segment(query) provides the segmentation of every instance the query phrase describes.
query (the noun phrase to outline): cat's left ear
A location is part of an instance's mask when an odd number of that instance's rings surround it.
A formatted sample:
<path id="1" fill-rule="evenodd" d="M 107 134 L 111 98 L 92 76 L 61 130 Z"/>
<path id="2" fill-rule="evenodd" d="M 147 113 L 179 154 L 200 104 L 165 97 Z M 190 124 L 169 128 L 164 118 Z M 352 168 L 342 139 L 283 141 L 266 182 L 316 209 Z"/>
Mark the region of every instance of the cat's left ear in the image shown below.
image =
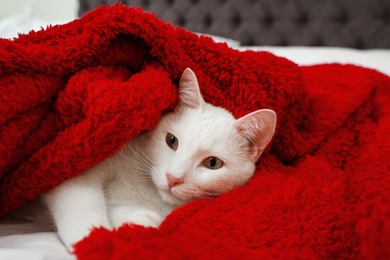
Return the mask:
<path id="1" fill-rule="evenodd" d="M 273 110 L 267 109 L 262 109 L 251 113 L 241 118 L 236 121 L 235 125 L 239 133 L 243 134 L 251 143 L 250 157 L 254 162 L 257 161 L 260 156 L 265 149 L 268 144 L 271 140 L 274 134 L 276 126 L 276 121 L 277 119 L 276 114 Z"/>
<path id="2" fill-rule="evenodd" d="M 179 96 L 182 103 L 192 108 L 201 108 L 203 105 L 204 101 L 200 92 L 199 84 L 198 83 L 195 73 L 189 68 L 187 68 L 183 73 L 180 80 L 179 85 Z"/>

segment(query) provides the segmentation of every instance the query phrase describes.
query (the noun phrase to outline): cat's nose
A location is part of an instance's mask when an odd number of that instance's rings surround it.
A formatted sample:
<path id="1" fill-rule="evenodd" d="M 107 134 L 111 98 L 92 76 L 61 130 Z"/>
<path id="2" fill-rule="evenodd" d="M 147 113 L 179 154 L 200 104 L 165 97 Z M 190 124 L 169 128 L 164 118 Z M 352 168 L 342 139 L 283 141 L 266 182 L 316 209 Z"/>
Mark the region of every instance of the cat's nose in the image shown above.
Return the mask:
<path id="1" fill-rule="evenodd" d="M 182 183 L 184 182 L 182 178 L 178 178 L 171 175 L 172 174 L 167 173 L 166 176 L 168 181 L 168 185 L 170 189 L 177 185 Z"/>

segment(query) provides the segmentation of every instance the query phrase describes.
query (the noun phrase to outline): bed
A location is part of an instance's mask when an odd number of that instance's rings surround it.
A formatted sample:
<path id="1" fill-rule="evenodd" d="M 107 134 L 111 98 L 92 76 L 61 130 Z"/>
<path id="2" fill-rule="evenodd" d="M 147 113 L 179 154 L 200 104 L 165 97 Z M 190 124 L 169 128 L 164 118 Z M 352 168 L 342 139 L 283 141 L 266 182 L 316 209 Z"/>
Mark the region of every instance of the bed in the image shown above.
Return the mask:
<path id="1" fill-rule="evenodd" d="M 225 42 L 229 48 L 241 51 L 266 51 L 294 62 L 307 71 L 320 68 L 311 66 L 318 64 L 351 64 L 373 69 L 390 77 L 390 2 L 378 0 L 374 1 L 363 0 L 340 1 L 334 0 L 320 1 L 291 1 L 273 0 L 251 1 L 189 0 L 141 1 L 121 1 L 127 5 L 141 7 L 146 11 L 153 12 L 161 19 L 194 32 L 211 36 L 215 42 Z M 55 232 L 43 232 L 39 226 L 30 223 L 3 221 L 0 224 L 0 259 L 72 259 L 76 257 L 66 251 Z M 298 250 L 293 252 L 285 248 L 278 253 L 270 251 L 273 245 L 279 243 L 269 238 L 260 238 L 269 241 L 262 252 L 256 254 L 252 251 L 238 250 L 235 255 L 227 249 L 227 255 L 236 256 L 241 253 L 247 257 L 263 256 L 273 258 L 288 257 L 292 258 L 304 256 L 310 259 L 323 258 L 344 258 L 352 255 L 363 256 L 388 257 L 390 236 L 389 229 L 389 193 L 382 190 L 375 191 L 381 195 L 381 211 L 374 211 L 381 216 L 379 221 L 383 229 L 378 243 L 388 241 L 382 247 L 372 246 L 379 249 L 372 254 L 369 248 L 362 248 L 358 253 L 354 251 L 359 244 L 372 245 L 361 240 L 337 247 L 334 252 L 299 252 L 299 242 L 302 237 L 297 237 L 286 231 L 285 236 L 290 236 L 295 243 L 285 243 L 283 247 L 290 246 Z M 31 29 L 36 29 L 47 24 L 61 24 L 68 21 L 44 21 L 32 9 L 0 22 L 0 37 L 14 37 L 17 32 L 27 33 Z M 153 237 L 152 242 L 159 241 L 153 231 L 136 230 L 130 235 L 134 243 L 142 248 L 149 248 L 148 235 Z M 117 1 L 106 1 L 80 0 L 80 17 L 102 4 L 113 4 Z M 177 250 L 176 258 L 188 257 L 211 256 L 202 251 L 188 255 L 186 251 Z M 96 254 L 89 253 L 85 247 L 78 257 L 98 256 L 100 242 L 95 242 L 90 250 L 96 250 Z M 256 245 L 256 235 L 248 234 L 245 238 L 249 244 Z M 222 252 L 224 248 L 211 239 L 210 247 L 220 248 L 214 252 Z M 202 205 L 201 201 L 198 206 L 181 210 L 189 214 Z M 381 174 L 383 180 L 389 181 L 389 168 Z M 287 172 L 298 166 L 291 163 L 285 163 Z M 171 218 L 172 225 L 180 225 L 180 221 L 188 220 Z M 339 242 L 325 237 L 324 245 Z M 285 208 L 278 209 L 280 213 L 296 209 Z M 389 128 L 384 126 L 381 130 L 384 137 Z M 380 151 L 388 151 L 389 146 L 385 143 Z M 315 153 L 308 155 L 308 160 L 315 160 Z M 359 71 L 354 68 L 350 71 L 364 74 L 365 70 Z M 102 230 L 99 236 L 111 236 Z M 321 240 L 321 232 L 312 240 Z M 368 220 L 357 225 L 373 224 Z M 267 230 L 277 228 L 268 223 Z M 172 243 L 184 237 L 178 235 Z M 183 233 L 188 236 L 191 232 L 185 229 Z M 139 258 L 143 253 L 134 251 Z M 388 182 L 383 184 L 384 189 L 389 186 Z M 334 191 L 341 187 L 335 184 Z M 200 242 L 195 236 L 194 243 Z M 388 84 L 378 80 L 378 84 Z M 329 146 L 333 139 L 329 136 Z M 166 251 L 165 256 L 173 253 Z M 297 190 L 295 196 L 301 196 Z M 228 238 L 225 243 L 232 243 Z M 258 225 L 267 224 L 260 221 Z M 272 161 L 271 157 L 264 162 Z M 318 73 L 318 77 L 326 76 Z M 308 81 L 315 82 L 311 77 Z M 173 244 L 166 247 L 174 248 Z M 292 190 L 296 187 L 286 187 Z M 369 207 L 376 208 L 371 203 Z M 368 227 L 361 228 L 369 231 Z M 298 223 L 299 219 L 292 219 Z M 187 247 L 193 245 L 188 242 Z M 148 257 L 155 256 L 149 253 Z M 332 227 L 336 232 L 338 228 Z M 208 249 L 207 245 L 201 245 Z"/>

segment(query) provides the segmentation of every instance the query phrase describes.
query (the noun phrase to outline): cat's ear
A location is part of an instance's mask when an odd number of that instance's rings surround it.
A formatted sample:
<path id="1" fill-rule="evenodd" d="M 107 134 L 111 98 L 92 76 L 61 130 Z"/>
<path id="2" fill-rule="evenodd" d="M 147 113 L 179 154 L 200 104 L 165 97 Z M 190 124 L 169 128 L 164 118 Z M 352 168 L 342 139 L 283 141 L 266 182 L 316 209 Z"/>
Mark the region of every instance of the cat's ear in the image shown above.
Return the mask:
<path id="1" fill-rule="evenodd" d="M 239 119 L 234 123 L 239 133 L 244 135 L 251 143 L 250 156 L 251 160 L 257 161 L 260 156 L 265 149 L 269 142 L 270 142 L 275 131 L 276 123 L 276 113 L 272 110 L 266 109 L 262 109 L 251 113 Z"/>
<path id="2" fill-rule="evenodd" d="M 198 83 L 196 76 L 192 70 L 190 68 L 186 68 L 181 77 L 179 84 L 179 96 L 182 104 L 183 104 L 192 108 L 201 108 L 204 102 L 204 101 L 201 95 Z"/>

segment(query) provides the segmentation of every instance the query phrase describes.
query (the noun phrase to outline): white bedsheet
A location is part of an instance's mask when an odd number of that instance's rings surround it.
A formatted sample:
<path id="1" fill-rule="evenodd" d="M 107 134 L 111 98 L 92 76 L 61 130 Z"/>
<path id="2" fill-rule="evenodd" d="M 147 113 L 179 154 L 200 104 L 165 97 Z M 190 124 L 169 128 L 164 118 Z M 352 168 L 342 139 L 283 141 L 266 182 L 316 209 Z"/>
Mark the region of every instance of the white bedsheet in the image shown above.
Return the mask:
<path id="1" fill-rule="evenodd" d="M 268 51 L 282 57 L 285 57 L 300 65 L 312 65 L 322 63 L 350 63 L 375 69 L 390 76 L 390 50 L 385 49 L 377 50 L 356 50 L 344 48 L 312 47 L 278 47 L 266 46 L 250 47 L 240 46 L 237 41 L 226 39 L 227 43 L 233 48 L 240 50 L 257 50 Z M 42 232 L 39 228 L 30 223 L 18 223 L 0 222 L 0 260 L 7 259 L 73 259 L 72 255 L 68 253 L 64 246 L 61 243 L 56 233 L 52 232 Z M 60 24 L 67 21 L 46 21 L 38 16 L 34 9 L 30 8 L 24 12 L 0 21 L 0 37 L 5 38 L 10 38 L 17 37 L 17 33 L 26 33 L 32 30 L 38 30 L 48 24 Z M 217 37 L 216 41 L 226 41 L 221 37 Z"/>
<path id="2" fill-rule="evenodd" d="M 44 232 L 37 226 L 31 223 L 13 222 L 0 222 L 0 260 L 16 260 L 20 259 L 27 260 L 40 260 L 44 259 L 53 260 L 72 260 L 76 258 L 68 252 L 61 242 L 58 236 L 55 232 Z"/>
<path id="3" fill-rule="evenodd" d="M 252 47 L 240 46 L 235 49 L 243 50 L 268 51 L 280 57 L 284 57 L 300 65 L 311 65 L 327 63 L 354 64 L 360 66 L 375 69 L 390 76 L 390 49 L 382 49 L 360 50 L 337 47 L 287 47 L 265 46 L 258 46 Z"/>

